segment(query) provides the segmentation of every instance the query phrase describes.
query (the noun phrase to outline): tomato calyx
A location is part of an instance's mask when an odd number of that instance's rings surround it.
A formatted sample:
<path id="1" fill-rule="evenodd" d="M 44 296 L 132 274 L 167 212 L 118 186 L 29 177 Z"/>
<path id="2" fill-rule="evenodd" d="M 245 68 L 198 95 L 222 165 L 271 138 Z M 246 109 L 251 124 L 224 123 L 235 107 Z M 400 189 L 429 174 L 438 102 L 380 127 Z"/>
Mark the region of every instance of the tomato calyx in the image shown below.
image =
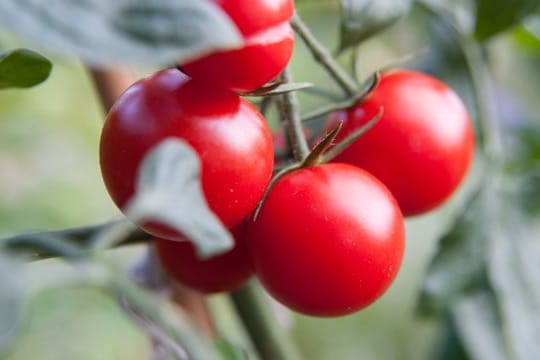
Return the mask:
<path id="1" fill-rule="evenodd" d="M 342 101 L 325 106 L 321 108 L 315 110 L 307 114 L 302 117 L 302 122 L 308 122 L 320 119 L 320 118 L 329 114 L 336 111 L 345 110 L 357 106 L 366 100 L 369 95 L 376 89 L 380 82 L 381 78 L 381 71 L 376 71 L 367 79 L 361 87 L 362 89 L 357 94 Z"/>
<path id="2" fill-rule="evenodd" d="M 278 95 L 283 94 L 289 92 L 301 90 L 315 86 L 311 83 L 307 82 L 291 83 L 287 83 L 283 81 L 273 81 L 262 86 L 252 91 L 244 92 L 239 93 L 240 96 L 247 97 L 262 97 Z"/>
<path id="3" fill-rule="evenodd" d="M 327 151 L 321 156 L 320 163 L 325 163 L 329 162 L 340 154 L 350 146 L 355 141 L 367 132 L 382 118 L 384 111 L 385 110 L 381 107 L 377 113 L 364 125 L 359 128 L 353 132 L 335 146 Z M 340 130 L 343 124 L 343 120 L 339 122 Z"/>
<path id="4" fill-rule="evenodd" d="M 284 168 L 273 176 L 262 197 L 253 213 L 253 221 L 256 220 L 262 206 L 268 195 L 276 182 L 284 176 L 294 171 L 302 168 L 302 163 L 296 163 Z"/>
<path id="5" fill-rule="evenodd" d="M 332 144 L 333 141 L 335 140 L 343 125 L 343 121 L 339 121 L 335 127 L 327 134 L 324 137 L 313 149 L 305 159 L 301 162 L 300 168 L 304 168 L 318 165 L 323 163 L 325 153 Z"/>
<path id="6" fill-rule="evenodd" d="M 341 129 L 344 122 L 339 122 L 332 131 L 331 131 L 320 141 L 303 161 L 291 165 L 283 169 L 276 174 L 273 177 L 265 191 L 254 213 L 253 220 L 255 220 L 264 202 L 275 183 L 284 176 L 296 170 L 318 165 L 323 163 L 324 155 L 325 151 L 329 148 Z"/>
<path id="7" fill-rule="evenodd" d="M 274 184 L 284 176 L 294 171 L 327 163 L 343 151 L 357 139 L 369 130 L 378 122 L 382 115 L 382 108 L 376 115 L 376 116 L 363 126 L 351 134 L 342 141 L 333 147 L 332 144 L 341 130 L 343 125 L 342 121 L 338 122 L 336 126 L 320 141 L 317 144 L 309 154 L 303 161 L 295 163 L 283 169 L 274 175 L 266 189 L 254 212 L 253 220 L 255 220 L 263 204 Z"/>

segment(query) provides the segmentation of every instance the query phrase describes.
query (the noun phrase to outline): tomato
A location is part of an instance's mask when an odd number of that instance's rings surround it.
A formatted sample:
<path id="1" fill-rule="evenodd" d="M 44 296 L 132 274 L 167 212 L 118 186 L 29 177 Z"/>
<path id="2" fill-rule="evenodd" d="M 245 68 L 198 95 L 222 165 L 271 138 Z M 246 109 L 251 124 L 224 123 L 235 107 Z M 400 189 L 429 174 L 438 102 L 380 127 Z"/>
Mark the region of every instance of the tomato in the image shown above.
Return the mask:
<path id="1" fill-rule="evenodd" d="M 100 147 L 100 162 L 103 178 L 109 194 L 118 207 L 122 208 L 133 195 L 137 172 L 142 160 L 149 150 L 166 138 L 173 137 L 187 141 L 197 152 L 201 160 L 203 192 L 210 207 L 227 228 L 232 228 L 243 220 L 254 208 L 261 198 L 272 175 L 273 163 L 273 148 L 271 134 L 261 114 L 248 102 L 228 90 L 211 88 L 193 81 L 176 69 L 169 69 L 151 75 L 135 83 L 122 94 L 109 113 L 102 131 Z M 146 223 L 144 230 L 158 237 L 173 238 L 178 235 L 159 225 Z"/>
<path id="2" fill-rule="evenodd" d="M 388 187 L 397 200 L 404 215 L 408 216 L 424 213 L 442 204 L 457 188 L 466 174 L 471 164 L 474 148 L 474 136 L 468 113 L 464 105 L 457 95 L 447 85 L 432 77 L 423 73 L 408 71 L 397 71 L 383 75 L 378 86 L 365 101 L 349 109 L 330 114 L 328 128 L 332 128 L 337 121 L 344 121 L 343 128 L 337 139 L 342 139 L 363 125 L 375 116 L 379 109 L 383 109 L 383 115 L 377 124 L 342 153 L 334 161 L 356 165 L 372 173 Z"/>
<path id="3" fill-rule="evenodd" d="M 253 271 L 245 239 L 245 226 L 241 224 L 232 230 L 235 240 L 235 245 L 233 249 L 225 253 L 203 260 L 197 257 L 193 243 L 186 241 L 177 241 L 155 238 L 153 242 L 156 254 L 165 272 L 175 280 L 186 286 L 204 293 L 228 292 L 236 289 L 246 282 L 251 276 Z"/>
<path id="4" fill-rule="evenodd" d="M 248 242 L 256 274 L 270 294 L 285 305 L 301 313 L 316 316 L 338 316 L 351 313 L 365 307 L 381 296 L 393 281 L 401 264 L 404 250 L 404 228 L 403 219 L 398 206 L 391 194 L 377 179 L 363 170 L 347 164 L 325 164 L 294 171 L 280 178 L 271 189 L 256 218 L 248 227 Z"/>
<path id="5" fill-rule="evenodd" d="M 213 0 L 225 11 L 236 25 L 244 38 L 244 43 L 241 48 L 214 52 L 206 56 L 184 64 L 180 64 L 182 70 L 192 77 L 216 86 L 225 87 L 240 92 L 244 92 L 256 89 L 273 79 L 283 71 L 291 58 L 294 46 L 294 33 L 289 23 L 294 11 L 294 5 L 293 0 L 255 0 L 251 1 L 243 0 Z"/>

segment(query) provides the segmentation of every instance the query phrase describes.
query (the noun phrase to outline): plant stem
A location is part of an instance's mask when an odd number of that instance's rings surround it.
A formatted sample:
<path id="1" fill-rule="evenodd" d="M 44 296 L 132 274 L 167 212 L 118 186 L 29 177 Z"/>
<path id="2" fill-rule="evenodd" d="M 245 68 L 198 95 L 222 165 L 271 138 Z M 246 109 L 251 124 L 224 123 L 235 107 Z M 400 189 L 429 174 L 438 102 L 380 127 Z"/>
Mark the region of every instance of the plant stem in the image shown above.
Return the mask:
<path id="1" fill-rule="evenodd" d="M 123 68 L 108 69 L 98 68 L 90 68 L 90 73 L 103 106 L 105 112 L 108 112 L 116 100 L 124 90 L 134 82 L 134 78 L 130 71 Z"/>
<path id="2" fill-rule="evenodd" d="M 355 96 L 358 91 L 358 87 L 356 83 L 339 65 L 325 46 L 321 43 L 296 13 L 291 20 L 291 25 L 296 32 L 302 39 L 310 50 L 315 60 L 322 65 L 327 72 L 345 92 L 348 96 Z"/>
<path id="3" fill-rule="evenodd" d="M 476 104 L 481 134 L 480 138 L 483 151 L 488 160 L 495 163 L 500 163 L 504 154 L 501 134 L 496 111 L 496 102 L 493 91 L 494 87 L 489 65 L 486 61 L 480 45 L 475 41 L 458 34 L 459 40 L 467 65 L 471 78 L 474 96 Z"/>
<path id="4" fill-rule="evenodd" d="M 200 333 L 190 328 L 187 324 L 189 323 L 183 314 L 179 312 L 178 308 L 168 308 L 166 304 L 139 287 L 129 280 L 121 276 L 116 276 L 111 283 L 110 287 L 112 291 L 116 292 L 121 299 L 144 321 L 148 321 L 156 326 L 172 341 L 183 348 L 186 352 L 189 359 L 212 360 L 217 359 L 216 353 L 212 349 L 210 342 L 203 337 Z"/>
<path id="5" fill-rule="evenodd" d="M 298 161 L 302 161 L 309 153 L 309 148 L 304 135 L 300 114 L 298 97 L 295 92 L 288 92 L 281 95 L 281 106 L 282 118 L 287 130 L 288 137 L 292 147 L 294 157 Z M 282 74 L 281 78 L 286 83 L 292 83 L 292 77 L 289 67 Z"/>
<path id="6" fill-rule="evenodd" d="M 262 360 L 296 360 L 300 358 L 295 349 L 289 341 L 283 331 L 276 322 L 275 318 L 268 310 L 268 305 L 260 290 L 254 281 L 251 282 L 231 294 L 234 305 L 256 348 L 259 355 Z"/>
<path id="7" fill-rule="evenodd" d="M 79 251 L 88 247 L 96 233 L 107 227 L 112 226 L 126 220 L 120 220 L 97 225 L 73 228 L 55 231 L 16 235 L 12 237 L 1 239 L 0 244 L 10 251 L 29 253 L 33 260 L 39 260 L 66 255 L 62 249 L 54 249 L 54 244 L 51 239 L 63 238 L 69 245 L 72 250 L 80 247 Z M 121 243 L 117 244 L 119 246 L 146 242 L 150 239 L 149 235 L 138 229 L 134 229 Z"/>
<path id="8" fill-rule="evenodd" d="M 375 72 L 362 87 L 362 89 L 356 95 L 345 100 L 340 101 L 330 104 L 326 105 L 307 114 L 302 117 L 301 120 L 302 122 L 306 122 L 317 119 L 328 114 L 333 112 L 351 107 L 356 104 L 361 102 L 376 88 L 380 81 L 380 72 Z"/>

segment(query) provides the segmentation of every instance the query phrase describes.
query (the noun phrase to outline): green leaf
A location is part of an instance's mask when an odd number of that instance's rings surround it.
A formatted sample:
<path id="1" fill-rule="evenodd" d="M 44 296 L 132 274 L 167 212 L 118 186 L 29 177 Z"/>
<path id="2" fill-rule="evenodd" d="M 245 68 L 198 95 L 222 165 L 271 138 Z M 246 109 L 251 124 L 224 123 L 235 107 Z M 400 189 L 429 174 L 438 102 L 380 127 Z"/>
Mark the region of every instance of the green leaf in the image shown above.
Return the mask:
<path id="1" fill-rule="evenodd" d="M 495 293 L 497 302 L 499 306 L 502 326 L 502 331 L 506 336 L 506 343 L 518 359 L 528 359 L 540 353 L 540 342 L 538 342 L 538 335 L 540 320 L 540 288 L 537 283 L 540 276 L 540 244 L 538 240 L 538 229 L 526 214 L 522 213 L 519 208 L 508 206 L 501 206 L 497 226 L 492 230 L 489 268 L 489 278 Z"/>
<path id="2" fill-rule="evenodd" d="M 503 331 L 501 326 L 501 322 L 498 316 L 498 309 L 495 297 L 491 291 L 487 290 L 479 290 L 473 294 L 463 297 L 452 306 L 452 317 L 459 337 L 468 354 L 471 359 L 486 360 L 505 360 L 509 358 L 505 347 Z"/>
<path id="3" fill-rule="evenodd" d="M 339 52 L 358 44 L 391 25 L 409 12 L 412 0 L 340 0 L 341 8 L 341 27 Z"/>
<path id="4" fill-rule="evenodd" d="M 473 31 L 475 19 L 475 14 L 476 10 L 474 0 L 417 0 L 417 2 L 434 13 L 440 18 L 445 19 L 450 25 L 463 34 L 469 34 Z"/>
<path id="5" fill-rule="evenodd" d="M 4 351 L 12 343 L 19 331 L 21 322 L 23 316 L 24 294 L 25 290 L 23 286 L 25 282 L 22 264 L 0 253 L 0 344 L 0 352 Z"/>
<path id="6" fill-rule="evenodd" d="M 244 349 L 238 345 L 224 338 L 220 338 L 215 341 L 215 345 L 221 355 L 222 360 L 248 360 L 248 356 Z"/>
<path id="7" fill-rule="evenodd" d="M 143 161 L 139 172 L 135 197 L 126 208 L 127 217 L 136 223 L 152 220 L 169 226 L 193 241 L 201 257 L 208 257 L 222 253 L 232 248 L 234 242 L 232 236 L 217 217 L 209 208 L 202 191 L 201 178 L 201 167 L 198 155 L 187 143 L 179 139 L 170 138 L 163 141 L 150 151 Z"/>
<path id="8" fill-rule="evenodd" d="M 524 20 L 522 26 L 518 27 L 514 32 L 514 36 L 518 44 L 524 47 L 537 53 L 540 53 L 540 15 L 534 15 Z"/>
<path id="9" fill-rule="evenodd" d="M 520 177 L 504 175 L 500 172 L 484 179 L 480 193 L 473 199 L 467 211 L 458 220 L 452 231 L 444 237 L 426 278 L 420 304 L 424 313 L 441 315 L 450 313 L 469 356 L 474 359 L 504 360 L 510 358 L 523 359 L 534 358 L 540 351 L 540 344 L 537 340 L 538 328 L 540 321 L 540 288 L 536 285 L 540 274 L 540 249 L 537 220 L 525 211 L 518 200 L 522 194 Z"/>
<path id="10" fill-rule="evenodd" d="M 119 63 L 161 65 L 187 61 L 215 50 L 235 47 L 242 44 L 242 36 L 232 21 L 214 1 L 186 0 L 155 0 L 151 1 L 137 0 L 116 0 L 112 2 L 97 0 L 78 0 L 36 1 L 2 0 L 0 4 L 0 24 L 6 29 L 55 51 L 71 56 L 81 57 L 85 62 L 95 65 L 107 65 Z"/>
<path id="11" fill-rule="evenodd" d="M 488 195 L 481 191 L 473 197 L 463 214 L 457 218 L 451 229 L 441 238 L 438 248 L 429 268 L 421 290 L 419 305 L 419 311 L 425 315 L 440 315 L 448 311 L 459 298 L 485 284 L 485 271 L 486 255 L 485 251 L 487 238 L 483 231 L 483 224 L 485 224 L 484 197 Z"/>
<path id="12" fill-rule="evenodd" d="M 476 23 L 474 33 L 475 37 L 479 40 L 485 40 L 518 24 L 523 18 L 531 13 L 540 6 L 540 0 L 477 0 L 477 10 Z"/>
<path id="13" fill-rule="evenodd" d="M 52 63 L 47 59 L 41 55 L 33 51 L 25 49 L 16 49 L 0 56 L 0 89 L 11 88 L 26 88 L 34 86 L 46 80 L 50 74 L 52 67 Z"/>

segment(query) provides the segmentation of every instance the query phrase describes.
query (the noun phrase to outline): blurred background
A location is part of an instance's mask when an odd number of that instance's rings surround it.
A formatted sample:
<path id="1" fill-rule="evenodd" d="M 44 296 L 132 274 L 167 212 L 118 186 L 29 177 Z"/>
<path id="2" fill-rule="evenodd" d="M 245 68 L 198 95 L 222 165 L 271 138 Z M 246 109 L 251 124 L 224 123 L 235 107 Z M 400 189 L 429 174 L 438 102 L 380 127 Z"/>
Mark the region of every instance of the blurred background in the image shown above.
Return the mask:
<path id="1" fill-rule="evenodd" d="M 54 61 L 53 73 L 46 82 L 30 90 L 5 90 L 0 93 L 0 236 L 102 223 L 118 214 L 102 183 L 98 161 L 99 134 L 104 114 L 87 70 L 77 61 L 48 54 Z M 405 260 L 397 279 L 381 300 L 355 315 L 336 319 L 318 319 L 292 314 L 291 330 L 302 354 L 309 360 L 338 359 L 416 360 L 436 358 L 436 350 L 444 337 L 439 322 L 417 316 L 415 309 L 420 285 L 440 235 L 447 230 L 475 178 L 474 168 L 460 192 L 441 208 L 429 214 L 407 220 L 407 244 Z M 73 359 L 86 360 L 121 359 L 147 359 L 150 345 L 142 333 L 123 313 L 107 295 L 93 290 L 75 288 L 46 292 L 32 299 L 28 306 L 32 315 L 25 323 L 25 332 L 12 352 L 1 359 Z M 400 66 L 429 72 L 449 83 L 462 97 L 473 113 L 470 86 L 465 75 L 464 62 L 444 27 L 428 21 L 423 11 L 415 9 L 410 15 L 379 35 L 361 44 L 355 68 L 358 79 L 366 79 L 375 70 L 394 64 L 410 54 L 415 55 Z M 538 121 L 532 114 L 540 113 L 540 48 L 517 29 L 496 37 L 490 45 L 490 56 L 497 85 L 496 91 L 501 121 L 510 127 L 525 121 Z M 337 48 L 339 29 L 337 1 L 297 1 L 298 11 L 319 38 L 333 51 Z M 292 67 L 296 81 L 313 81 L 320 89 L 339 95 L 339 90 L 315 63 L 301 42 L 297 41 Z M 210 300 L 225 335 L 240 339 L 241 332 L 225 296 L 216 296 Z M 140 246 L 114 252 L 114 256 L 128 267 L 142 252 Z M 32 46 L 8 34 L 0 32 L 0 49 Z M 301 96 L 302 110 L 307 112 L 321 106 L 321 97 L 303 92 Z M 36 272 L 43 266 L 63 266 L 58 261 L 49 260 L 33 264 Z M 338 58 L 345 68 L 351 69 L 351 57 L 347 54 Z M 140 77 L 153 69 L 133 69 Z M 318 133 L 320 123 L 312 123 L 313 133 Z"/>

